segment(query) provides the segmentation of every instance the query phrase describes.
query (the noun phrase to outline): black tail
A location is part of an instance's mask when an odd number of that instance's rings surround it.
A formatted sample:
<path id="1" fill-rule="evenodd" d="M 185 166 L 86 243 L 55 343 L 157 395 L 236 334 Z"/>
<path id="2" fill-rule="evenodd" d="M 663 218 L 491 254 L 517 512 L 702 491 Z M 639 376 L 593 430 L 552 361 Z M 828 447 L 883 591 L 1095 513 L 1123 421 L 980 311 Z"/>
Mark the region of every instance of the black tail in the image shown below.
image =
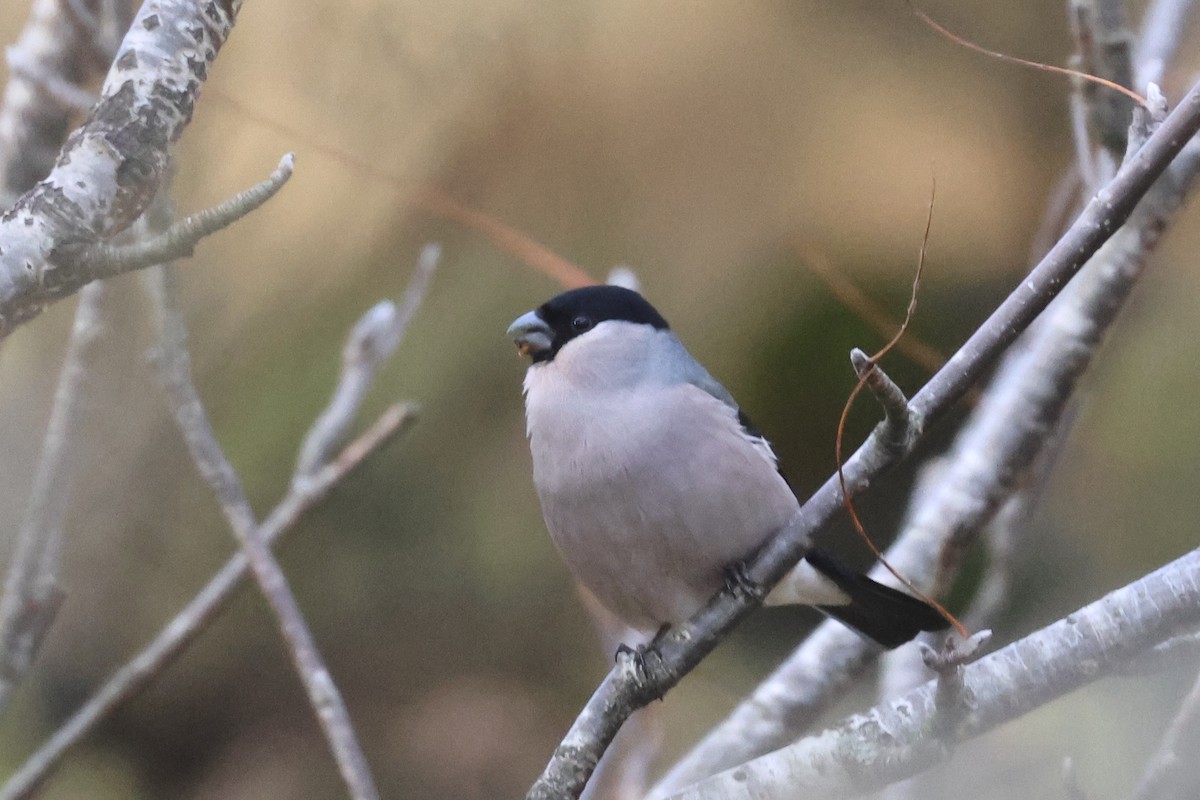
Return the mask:
<path id="1" fill-rule="evenodd" d="M 949 627 L 949 622 L 935 609 L 919 599 L 876 582 L 864 575 L 851 570 L 817 549 L 810 549 L 805 558 L 812 566 L 831 580 L 851 598 L 850 603 L 843 605 L 816 607 L 821 611 L 888 649 L 893 649 L 909 641 L 922 631 L 939 631 Z"/>

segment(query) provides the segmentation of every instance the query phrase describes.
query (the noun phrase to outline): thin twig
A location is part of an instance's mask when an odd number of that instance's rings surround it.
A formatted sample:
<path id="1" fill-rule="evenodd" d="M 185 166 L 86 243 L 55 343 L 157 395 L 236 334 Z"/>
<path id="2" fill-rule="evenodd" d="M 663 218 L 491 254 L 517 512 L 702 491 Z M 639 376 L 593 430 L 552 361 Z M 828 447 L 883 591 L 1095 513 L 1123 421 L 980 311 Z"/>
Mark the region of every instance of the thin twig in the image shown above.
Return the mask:
<path id="1" fill-rule="evenodd" d="M 248 561 L 251 570 L 275 617 L 346 785 L 355 800 L 376 800 L 379 796 L 343 700 L 325 664 L 287 580 L 259 526 L 237 474 L 220 447 L 192 379 L 184 323 L 176 303 L 170 267 L 161 267 L 148 274 L 151 293 L 158 318 L 159 342 L 156 364 L 178 425 L 201 476 L 209 483 Z"/>
<path id="2" fill-rule="evenodd" d="M 850 355 L 852 366 L 857 376 L 880 404 L 885 414 L 885 423 L 888 427 L 887 436 L 902 448 L 906 448 L 915 423 L 908 409 L 908 401 L 901 389 L 871 357 L 858 348 L 852 348 Z"/>
<path id="3" fill-rule="evenodd" d="M 53 255 L 53 261 L 69 264 L 78 275 L 93 279 L 107 277 L 189 256 L 199 241 L 225 228 L 256 210 L 273 197 L 287 182 L 293 173 L 295 160 L 293 154 L 289 153 L 282 157 L 277 167 L 268 178 L 215 206 L 193 214 L 155 235 L 140 237 L 131 243 L 119 244 L 104 242 L 80 246 L 65 246 Z"/>
<path id="4" fill-rule="evenodd" d="M 1119 93 L 1139 104 L 1144 104 L 1144 99 L 1137 93 L 1117 82 L 1076 70 L 1030 60 L 985 48 L 950 31 L 914 4 L 913 0 L 906 0 L 911 11 L 929 27 L 955 44 L 1005 62 L 1079 79 L 1097 84 L 1114 92 Z"/>
<path id="5" fill-rule="evenodd" d="M 33 795 L 68 750 L 77 744 L 101 722 L 147 687 L 214 621 L 249 575 L 247 557 L 240 551 L 233 555 L 200 592 L 169 622 L 152 642 L 122 667 L 0 787 L 0 800 L 25 800 Z M 409 404 L 396 404 L 387 409 L 363 434 L 346 446 L 336 458 L 300 486 L 294 486 L 260 526 L 260 534 L 272 546 L 364 460 L 411 426 L 416 417 L 415 409 Z"/>
<path id="6" fill-rule="evenodd" d="M 418 258 L 416 268 L 398 309 L 391 301 L 382 301 L 365 313 L 353 328 L 343 349 L 341 375 L 331 400 L 312 426 L 301 446 L 293 481 L 305 480 L 325 463 L 343 439 L 378 371 L 399 345 L 415 313 L 422 303 L 441 255 L 440 246 L 432 244 L 425 247 Z"/>
<path id="7" fill-rule="evenodd" d="M 7 705 L 13 690 L 22 681 L 65 595 L 58 581 L 65 519 L 73 493 L 74 473 L 81 456 L 83 437 L 80 430 L 85 411 L 88 387 L 97 349 L 105 331 L 104 318 L 108 288 L 98 281 L 81 293 L 70 340 L 55 395 L 26 513 L 19 531 L 0 600 L 0 713 Z"/>
<path id="8" fill-rule="evenodd" d="M 1135 205 L 1200 127 L 1200 87 L 1198 83 L 1134 156 L 1093 199 L 1060 241 L 934 377 L 913 397 L 909 407 L 929 424 L 943 416 L 992 362 L 1039 313 L 1111 235 L 1127 220 Z M 578 797 L 598 759 L 631 711 L 663 695 L 715 647 L 724 635 L 754 607 L 754 597 L 723 590 L 686 623 L 658 638 L 654 671 L 636 672 L 621 663 L 604 679 L 528 794 L 531 800 Z M 755 584 L 770 588 L 804 555 L 811 535 L 829 522 L 843 505 L 837 475 L 829 479 L 801 508 L 797 515 L 746 565 L 746 576 Z M 896 460 L 874 434 L 844 465 L 848 492 L 859 493 Z"/>
<path id="9" fill-rule="evenodd" d="M 964 683 L 963 667 L 977 658 L 992 637 L 991 630 L 982 630 L 964 640 L 954 637 L 922 635 L 917 638 L 916 647 L 893 650 L 884 654 L 880 678 L 879 701 L 886 701 L 915 689 L 927 682 L 931 670 L 938 675 L 934 699 L 935 712 L 929 726 L 929 734 L 948 743 L 952 741 L 959 726 L 970 712 L 973 701 Z M 883 800 L 904 800 L 924 797 L 925 793 L 910 779 L 888 785 Z M 927 643 L 935 638 L 943 640 L 939 649 Z"/>

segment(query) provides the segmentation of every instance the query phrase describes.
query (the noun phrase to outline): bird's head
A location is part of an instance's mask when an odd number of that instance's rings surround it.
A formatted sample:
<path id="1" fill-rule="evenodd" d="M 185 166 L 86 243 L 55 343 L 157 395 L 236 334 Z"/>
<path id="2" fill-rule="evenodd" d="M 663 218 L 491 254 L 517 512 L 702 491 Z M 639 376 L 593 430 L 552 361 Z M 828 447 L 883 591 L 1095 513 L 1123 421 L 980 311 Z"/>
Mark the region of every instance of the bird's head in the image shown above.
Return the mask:
<path id="1" fill-rule="evenodd" d="M 564 292 L 515 320 L 508 329 L 508 335 L 516 345 L 519 353 L 537 364 L 553 361 L 562 349 L 573 342 L 584 342 L 614 334 L 617 326 L 608 323 L 625 323 L 661 331 L 669 329 L 668 323 L 651 304 L 635 291 L 616 286 L 604 285 L 585 287 Z"/>

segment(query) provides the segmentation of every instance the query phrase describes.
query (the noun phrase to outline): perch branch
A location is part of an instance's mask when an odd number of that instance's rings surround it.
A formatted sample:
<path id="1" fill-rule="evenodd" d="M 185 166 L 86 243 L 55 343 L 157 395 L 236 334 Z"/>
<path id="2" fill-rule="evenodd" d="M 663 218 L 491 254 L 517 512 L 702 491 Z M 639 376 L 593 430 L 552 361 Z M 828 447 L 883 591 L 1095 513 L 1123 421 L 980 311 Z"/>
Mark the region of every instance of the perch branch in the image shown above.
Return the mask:
<path id="1" fill-rule="evenodd" d="M 676 800 L 773 800 L 807 795 L 832 800 L 859 796 L 912 776 L 950 757 L 952 745 L 967 741 L 1116 670 L 1148 648 L 1177 632 L 1200 622 L 1200 550 L 1196 550 L 1013 644 L 962 668 L 963 687 L 972 699 L 968 715 L 940 737 L 928 736 L 937 712 L 938 679 L 896 699 L 846 720 L 834 728 L 700 782 L 672 796 Z"/>

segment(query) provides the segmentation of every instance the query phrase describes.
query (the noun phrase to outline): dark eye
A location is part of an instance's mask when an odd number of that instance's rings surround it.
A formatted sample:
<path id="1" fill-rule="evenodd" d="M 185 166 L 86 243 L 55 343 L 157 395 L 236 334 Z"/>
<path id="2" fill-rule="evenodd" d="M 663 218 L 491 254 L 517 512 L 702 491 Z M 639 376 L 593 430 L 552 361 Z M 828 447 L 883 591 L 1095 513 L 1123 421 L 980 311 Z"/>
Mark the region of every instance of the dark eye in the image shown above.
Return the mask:
<path id="1" fill-rule="evenodd" d="M 594 324 L 590 317 L 584 315 L 580 315 L 573 318 L 571 324 L 572 330 L 577 333 L 582 333 L 592 328 Z"/>

